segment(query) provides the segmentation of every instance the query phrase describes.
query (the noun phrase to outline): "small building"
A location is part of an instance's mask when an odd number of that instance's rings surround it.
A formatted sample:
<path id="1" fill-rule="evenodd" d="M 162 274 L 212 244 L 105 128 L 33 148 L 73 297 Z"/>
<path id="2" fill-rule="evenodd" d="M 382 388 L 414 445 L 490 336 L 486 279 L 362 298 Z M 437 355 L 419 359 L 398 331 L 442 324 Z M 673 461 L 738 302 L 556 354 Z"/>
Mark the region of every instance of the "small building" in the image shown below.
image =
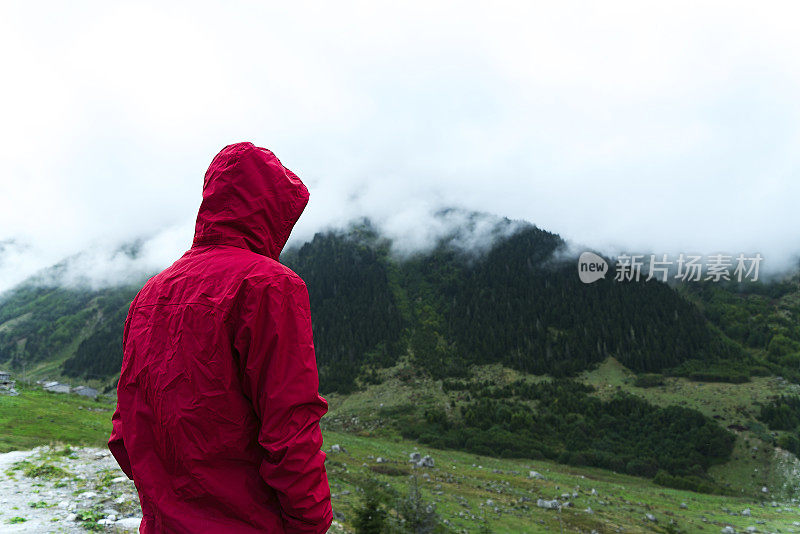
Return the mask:
<path id="1" fill-rule="evenodd" d="M 96 398 L 99 392 L 94 388 L 86 386 L 78 386 L 74 388 L 73 387 L 72 392 L 76 394 L 93 398 Z"/>
<path id="2" fill-rule="evenodd" d="M 0 394 L 16 395 L 18 394 L 15 388 L 15 380 L 12 379 L 10 373 L 2 371 L 0 371 Z"/>
<path id="3" fill-rule="evenodd" d="M 43 384 L 43 389 L 50 392 L 59 393 L 69 393 L 71 389 L 69 384 L 65 384 L 55 381 L 51 381 Z"/>

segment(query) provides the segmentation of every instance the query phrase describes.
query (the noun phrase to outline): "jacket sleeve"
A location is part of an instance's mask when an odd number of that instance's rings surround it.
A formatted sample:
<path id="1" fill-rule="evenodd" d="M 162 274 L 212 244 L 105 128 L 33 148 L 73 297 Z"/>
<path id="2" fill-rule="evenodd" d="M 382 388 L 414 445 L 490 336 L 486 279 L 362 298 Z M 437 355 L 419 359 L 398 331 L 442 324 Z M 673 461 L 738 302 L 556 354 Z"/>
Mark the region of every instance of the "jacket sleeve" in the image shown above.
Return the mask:
<path id="1" fill-rule="evenodd" d="M 133 479 L 130 459 L 126 448 L 124 442 L 123 436 L 122 421 L 119 404 L 118 402 L 115 411 L 112 417 L 112 431 L 108 443 L 109 449 L 122 470 L 129 479 Z M 127 343 L 131 314 L 134 306 L 132 302 L 126 319 L 123 331 L 123 354 Z"/>
<path id="2" fill-rule="evenodd" d="M 129 458 L 122 435 L 122 426 L 121 417 L 118 404 L 112 417 L 112 432 L 108 444 L 109 449 L 115 458 L 121 469 L 128 478 L 132 480 L 132 471 Z"/>
<path id="3" fill-rule="evenodd" d="M 313 343 L 308 292 L 305 285 L 297 276 L 281 275 L 266 280 L 245 282 L 245 296 L 236 321 L 234 344 L 239 357 L 243 387 L 260 421 L 258 440 L 265 452 L 259 471 L 265 483 L 275 491 L 280 503 L 285 531 L 293 533 L 325 533 L 332 522 L 332 513 L 329 484 L 324 464 L 326 456 L 322 449 L 322 438 L 319 422 L 328 409 L 327 403 L 318 393 L 318 376 Z"/>

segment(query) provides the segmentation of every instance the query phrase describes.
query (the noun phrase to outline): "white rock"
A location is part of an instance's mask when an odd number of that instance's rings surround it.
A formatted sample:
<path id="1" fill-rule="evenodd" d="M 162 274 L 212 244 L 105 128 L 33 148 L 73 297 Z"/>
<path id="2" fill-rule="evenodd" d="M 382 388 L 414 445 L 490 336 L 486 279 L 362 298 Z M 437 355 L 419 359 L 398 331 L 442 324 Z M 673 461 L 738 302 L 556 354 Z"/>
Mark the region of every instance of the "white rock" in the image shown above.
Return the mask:
<path id="1" fill-rule="evenodd" d="M 542 479 L 546 478 L 540 473 L 536 471 L 530 471 L 529 474 L 529 478 Z"/>
<path id="2" fill-rule="evenodd" d="M 128 480 L 127 476 L 119 476 L 121 477 L 116 477 L 111 480 L 112 485 L 113 484 L 120 483 L 124 482 Z"/>
<path id="3" fill-rule="evenodd" d="M 657 520 L 655 516 L 653 514 L 647 513 L 645 517 L 646 517 L 647 520 L 653 522 L 657 522 Z"/>
<path id="4" fill-rule="evenodd" d="M 537 499 L 537 506 L 541 508 L 550 509 L 557 509 L 561 506 L 558 500 L 554 500 L 550 501 L 542 499 Z"/>
<path id="5" fill-rule="evenodd" d="M 129 530 L 138 530 L 141 522 L 142 517 L 130 517 L 117 520 L 114 524 L 116 528 L 120 529 Z"/>

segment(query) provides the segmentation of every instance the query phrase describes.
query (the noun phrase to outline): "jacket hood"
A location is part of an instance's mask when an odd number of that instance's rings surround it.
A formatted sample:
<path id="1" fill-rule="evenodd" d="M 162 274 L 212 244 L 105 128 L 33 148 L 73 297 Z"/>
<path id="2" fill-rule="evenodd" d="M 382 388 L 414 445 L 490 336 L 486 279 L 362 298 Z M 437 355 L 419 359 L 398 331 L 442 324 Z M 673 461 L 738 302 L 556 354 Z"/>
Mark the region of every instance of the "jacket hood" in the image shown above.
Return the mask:
<path id="1" fill-rule="evenodd" d="M 227 145 L 214 158 L 205 175 L 203 189 L 202 201 L 197 217 L 193 246 L 212 244 L 232 245 L 250 250 L 277 260 L 294 226 L 308 202 L 309 192 L 303 183 L 293 172 L 286 168 L 270 150 L 258 147 L 249 142 Z"/>

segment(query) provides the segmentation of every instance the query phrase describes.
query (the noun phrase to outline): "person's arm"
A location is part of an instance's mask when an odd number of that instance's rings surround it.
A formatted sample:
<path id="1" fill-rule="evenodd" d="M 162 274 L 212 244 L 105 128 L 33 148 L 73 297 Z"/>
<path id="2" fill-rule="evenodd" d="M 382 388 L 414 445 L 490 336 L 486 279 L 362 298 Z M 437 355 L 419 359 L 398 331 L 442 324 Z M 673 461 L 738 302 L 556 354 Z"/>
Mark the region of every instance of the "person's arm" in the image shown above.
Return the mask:
<path id="1" fill-rule="evenodd" d="M 108 444 L 109 449 L 124 473 L 129 479 L 133 479 L 130 461 L 124 442 L 122 434 L 122 423 L 119 408 L 118 404 L 112 417 L 112 432 Z"/>
<path id="2" fill-rule="evenodd" d="M 325 533 L 332 522 L 332 510 L 319 422 L 328 409 L 327 403 L 318 393 L 318 376 L 313 343 L 308 293 L 305 285 L 298 277 L 281 275 L 247 283 L 246 296 L 237 316 L 235 347 L 239 355 L 245 393 L 250 399 L 260 422 L 258 440 L 265 452 L 259 471 L 265 483 L 275 491 L 279 499 L 285 531 L 295 533 Z"/>
<path id="3" fill-rule="evenodd" d="M 108 443 L 109 449 L 122 470 L 129 479 L 133 479 L 130 459 L 124 444 L 121 415 L 118 402 L 115 411 L 112 417 L 112 431 Z M 127 341 L 131 315 L 133 311 L 134 305 L 132 301 L 125 323 L 123 331 L 123 354 Z M 124 373 L 124 362 L 122 371 Z"/>

